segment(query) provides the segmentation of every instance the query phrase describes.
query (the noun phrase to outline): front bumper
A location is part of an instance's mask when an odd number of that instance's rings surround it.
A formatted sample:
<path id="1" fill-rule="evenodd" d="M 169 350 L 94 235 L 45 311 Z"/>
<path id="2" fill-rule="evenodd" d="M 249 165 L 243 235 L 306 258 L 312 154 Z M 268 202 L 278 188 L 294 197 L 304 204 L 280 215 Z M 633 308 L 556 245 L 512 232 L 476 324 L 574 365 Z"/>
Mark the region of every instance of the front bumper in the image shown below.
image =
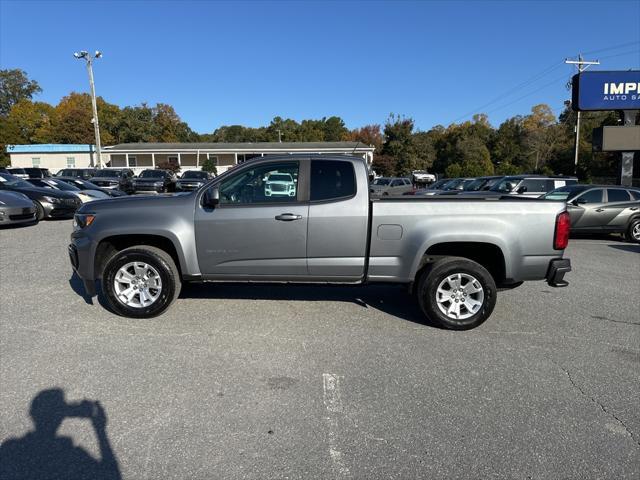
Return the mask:
<path id="1" fill-rule="evenodd" d="M 71 236 L 71 243 L 68 247 L 68 252 L 69 260 L 73 269 L 82 280 L 86 291 L 88 295 L 93 296 L 96 294 L 94 273 L 92 269 L 93 261 L 92 261 L 95 254 L 95 250 L 91 241 L 86 237 L 77 235 L 75 231 Z"/>
<path id="2" fill-rule="evenodd" d="M 137 192 L 153 192 L 160 193 L 164 192 L 165 189 L 164 185 L 159 186 L 151 185 L 138 184 L 134 184 L 134 191 Z"/>
<path id="3" fill-rule="evenodd" d="M 570 259 L 555 259 L 550 262 L 549 267 L 546 278 L 549 285 L 553 287 L 564 287 L 568 286 L 568 282 L 564 280 L 564 275 L 571 271 L 571 266 Z"/>
<path id="4" fill-rule="evenodd" d="M 36 213 L 34 205 L 29 207 L 4 207 L 0 208 L 0 226 L 3 225 L 17 224 L 31 222 L 35 221 L 36 217 Z"/>

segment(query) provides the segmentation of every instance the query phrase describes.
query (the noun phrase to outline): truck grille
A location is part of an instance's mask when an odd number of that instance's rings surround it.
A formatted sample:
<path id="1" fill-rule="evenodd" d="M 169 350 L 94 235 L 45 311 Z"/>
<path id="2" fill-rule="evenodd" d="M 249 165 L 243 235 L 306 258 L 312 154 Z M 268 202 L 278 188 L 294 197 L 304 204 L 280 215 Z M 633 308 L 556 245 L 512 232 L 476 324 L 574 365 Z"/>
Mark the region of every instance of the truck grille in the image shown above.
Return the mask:
<path id="1" fill-rule="evenodd" d="M 270 187 L 271 191 L 282 192 L 284 192 L 286 188 L 285 188 L 286 186 L 282 184 L 271 184 Z"/>

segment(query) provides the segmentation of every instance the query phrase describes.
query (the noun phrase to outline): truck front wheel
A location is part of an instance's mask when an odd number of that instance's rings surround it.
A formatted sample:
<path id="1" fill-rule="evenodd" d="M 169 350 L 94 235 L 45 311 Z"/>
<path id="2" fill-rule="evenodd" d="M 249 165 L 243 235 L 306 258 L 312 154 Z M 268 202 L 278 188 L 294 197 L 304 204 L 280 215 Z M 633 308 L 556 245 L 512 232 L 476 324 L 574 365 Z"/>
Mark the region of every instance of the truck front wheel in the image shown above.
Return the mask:
<path id="1" fill-rule="evenodd" d="M 496 300 L 496 286 L 493 277 L 483 266 L 473 261 L 458 257 L 449 257 L 437 261 L 427 270 L 420 277 L 417 288 L 417 293 L 420 306 L 424 314 L 429 318 L 447 329 L 464 330 L 475 328 L 486 320 L 491 314 L 494 308 Z"/>
<path id="2" fill-rule="evenodd" d="M 124 249 L 114 254 L 107 263 L 104 270 L 102 285 L 107 301 L 115 313 L 129 318 L 149 318 L 159 315 L 164 312 L 179 295 L 181 285 L 179 272 L 171 256 L 163 250 L 149 246 L 141 245 Z"/>

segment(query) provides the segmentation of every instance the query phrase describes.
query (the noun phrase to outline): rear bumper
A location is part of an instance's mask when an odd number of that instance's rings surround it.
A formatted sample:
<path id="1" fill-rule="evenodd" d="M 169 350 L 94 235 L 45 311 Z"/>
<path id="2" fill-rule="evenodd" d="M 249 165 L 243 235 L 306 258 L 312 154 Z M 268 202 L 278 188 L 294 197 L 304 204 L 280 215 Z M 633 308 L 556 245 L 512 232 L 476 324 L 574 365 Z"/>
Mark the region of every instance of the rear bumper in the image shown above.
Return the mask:
<path id="1" fill-rule="evenodd" d="M 564 280 L 564 275 L 571 271 L 571 266 L 570 259 L 555 259 L 550 262 L 549 267 L 546 278 L 549 285 L 553 287 L 564 287 L 568 286 L 568 282 Z"/>

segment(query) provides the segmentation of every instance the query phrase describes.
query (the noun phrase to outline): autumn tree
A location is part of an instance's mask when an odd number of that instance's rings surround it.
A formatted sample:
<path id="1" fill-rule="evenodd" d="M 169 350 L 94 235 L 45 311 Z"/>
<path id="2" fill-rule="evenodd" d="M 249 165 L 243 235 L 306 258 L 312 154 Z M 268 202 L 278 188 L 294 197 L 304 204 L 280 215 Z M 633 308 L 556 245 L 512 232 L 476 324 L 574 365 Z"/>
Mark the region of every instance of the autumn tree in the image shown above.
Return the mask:
<path id="1" fill-rule="evenodd" d="M 30 80 L 25 72 L 22 69 L 0 70 L 0 116 L 7 116 L 13 106 L 22 100 L 31 100 L 33 95 L 42 91 L 38 83 L 34 80 Z"/>

